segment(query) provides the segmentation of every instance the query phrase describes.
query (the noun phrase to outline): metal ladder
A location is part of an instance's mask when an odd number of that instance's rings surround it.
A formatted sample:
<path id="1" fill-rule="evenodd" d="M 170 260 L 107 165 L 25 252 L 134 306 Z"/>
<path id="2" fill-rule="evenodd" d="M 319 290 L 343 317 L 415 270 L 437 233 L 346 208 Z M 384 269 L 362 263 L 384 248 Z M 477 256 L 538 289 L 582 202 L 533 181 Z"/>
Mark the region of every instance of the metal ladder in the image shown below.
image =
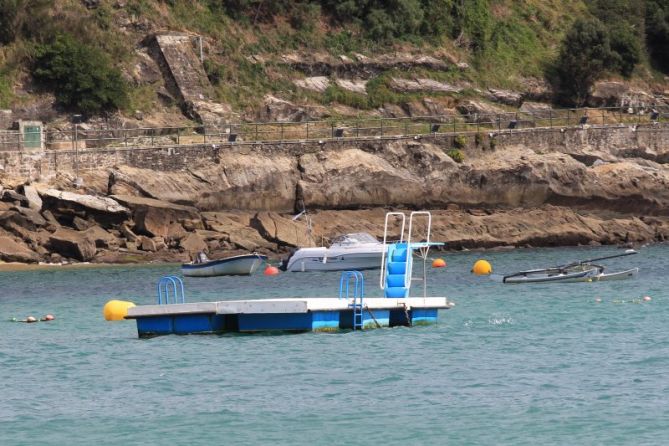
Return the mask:
<path id="1" fill-rule="evenodd" d="M 409 226 L 405 234 L 406 216 L 403 212 L 387 212 L 384 224 L 384 249 L 382 255 L 380 286 L 386 297 L 397 298 L 404 298 L 409 297 L 412 280 L 423 280 L 424 296 L 426 295 L 426 262 L 430 245 L 431 223 L 431 213 L 427 211 L 412 211 L 409 216 Z M 427 217 L 426 238 L 425 242 L 412 243 L 412 237 L 418 236 L 414 233 L 414 217 Z M 399 242 L 388 244 L 388 228 L 390 216 L 397 216 L 401 218 L 401 225 Z M 423 278 L 413 278 L 413 249 L 418 249 L 423 260 Z"/>
<path id="2" fill-rule="evenodd" d="M 185 303 L 184 285 L 182 279 L 176 276 L 165 276 L 160 279 L 157 286 L 157 303 L 160 305 L 174 303 L 172 304 Z M 169 299 L 171 295 L 173 299 Z"/>
<path id="3" fill-rule="evenodd" d="M 363 329 L 363 310 L 364 288 L 364 279 L 363 274 L 359 271 L 345 271 L 341 274 L 339 299 L 345 298 L 348 302 L 352 296 L 353 302 L 349 305 L 353 310 L 353 330 L 359 329 Z M 351 281 L 354 280 L 353 294 L 351 297 Z"/>

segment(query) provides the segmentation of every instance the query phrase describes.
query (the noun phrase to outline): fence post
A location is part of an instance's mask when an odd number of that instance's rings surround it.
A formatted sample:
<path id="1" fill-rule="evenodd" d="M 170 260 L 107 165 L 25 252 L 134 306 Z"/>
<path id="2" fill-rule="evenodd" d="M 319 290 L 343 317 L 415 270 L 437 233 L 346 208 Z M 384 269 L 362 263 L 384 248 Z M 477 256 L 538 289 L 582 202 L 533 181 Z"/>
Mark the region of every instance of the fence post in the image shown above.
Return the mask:
<path id="1" fill-rule="evenodd" d="M 309 137 L 309 123 L 307 120 L 306 125 L 306 138 L 308 141 Z"/>
<path id="2" fill-rule="evenodd" d="M 284 123 L 281 123 L 280 126 L 281 131 L 280 138 L 281 142 L 283 142 L 284 136 Z"/>
<path id="3" fill-rule="evenodd" d="M 180 145 L 180 129 L 178 126 L 177 131 L 177 145 Z"/>
<path id="4" fill-rule="evenodd" d="M 124 141 L 124 145 L 126 149 L 128 147 L 127 134 L 127 129 L 123 129 Z"/>
<path id="5" fill-rule="evenodd" d="M 552 130 L 553 126 L 552 111 L 552 107 L 550 110 L 549 108 L 549 121 L 550 127 Z"/>

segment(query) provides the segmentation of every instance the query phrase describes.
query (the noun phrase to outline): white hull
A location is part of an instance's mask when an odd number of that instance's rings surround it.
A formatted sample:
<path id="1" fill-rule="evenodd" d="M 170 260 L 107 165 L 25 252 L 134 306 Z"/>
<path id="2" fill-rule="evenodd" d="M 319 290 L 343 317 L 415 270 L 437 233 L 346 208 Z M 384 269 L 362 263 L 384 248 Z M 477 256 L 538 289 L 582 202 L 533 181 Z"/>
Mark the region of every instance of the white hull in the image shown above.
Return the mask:
<path id="1" fill-rule="evenodd" d="M 330 247 L 302 248 L 296 251 L 288 260 L 285 270 L 295 272 L 320 271 L 332 271 L 377 269 L 381 268 L 381 260 L 385 245 L 367 233 L 355 233 L 341 236 L 336 239 Z"/>
<path id="2" fill-rule="evenodd" d="M 598 269 L 593 269 L 582 271 L 574 271 L 557 274 L 533 273 L 505 278 L 501 277 L 501 282 L 510 284 L 533 283 L 547 283 L 552 282 L 567 283 L 590 282 L 606 281 L 623 280 L 635 277 L 638 273 L 638 268 L 634 268 L 629 270 L 607 274 L 603 273 L 597 273 Z"/>
<path id="3" fill-rule="evenodd" d="M 229 275 L 249 275 L 254 273 L 266 260 L 266 256 L 250 255 L 243 255 L 219 260 L 215 260 L 199 264 L 186 264 L 182 265 L 182 274 L 187 277 L 209 277 Z"/>
<path id="4" fill-rule="evenodd" d="M 377 252 L 357 253 L 346 253 L 330 257 L 328 256 L 300 256 L 297 258 L 291 258 L 287 271 L 297 272 L 318 271 L 332 271 L 355 270 L 380 269 L 381 261 L 382 251 Z"/>

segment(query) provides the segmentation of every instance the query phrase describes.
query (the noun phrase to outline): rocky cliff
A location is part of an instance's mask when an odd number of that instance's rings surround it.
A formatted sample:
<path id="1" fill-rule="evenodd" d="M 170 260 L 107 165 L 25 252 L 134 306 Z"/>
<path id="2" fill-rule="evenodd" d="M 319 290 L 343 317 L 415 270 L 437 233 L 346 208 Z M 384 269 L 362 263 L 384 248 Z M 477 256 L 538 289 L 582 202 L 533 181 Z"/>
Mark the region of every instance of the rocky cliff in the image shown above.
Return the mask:
<path id="1" fill-rule="evenodd" d="M 182 168 L 158 171 L 123 162 L 108 169 L 88 170 L 83 175 L 83 187 L 75 188 L 67 172 L 27 184 L 4 175 L 0 212 L 0 259 L 25 262 L 73 260 L 108 262 L 162 260 L 184 260 L 201 249 L 215 256 L 237 250 L 275 253 L 294 247 L 324 242 L 344 232 L 367 231 L 377 236 L 382 234 L 383 214 L 388 209 L 433 209 L 435 240 L 445 241 L 449 249 L 594 244 L 643 243 L 665 240 L 669 233 L 669 171 L 665 165 L 669 157 L 668 128 L 660 125 L 626 127 L 540 130 L 464 137 L 461 163 L 452 158 L 453 138 L 429 138 L 363 141 L 303 147 L 250 145 L 239 149 L 217 150 L 213 156 L 191 159 Z M 306 208 L 314 226 L 309 234 L 303 219 L 292 221 L 292 214 Z"/>

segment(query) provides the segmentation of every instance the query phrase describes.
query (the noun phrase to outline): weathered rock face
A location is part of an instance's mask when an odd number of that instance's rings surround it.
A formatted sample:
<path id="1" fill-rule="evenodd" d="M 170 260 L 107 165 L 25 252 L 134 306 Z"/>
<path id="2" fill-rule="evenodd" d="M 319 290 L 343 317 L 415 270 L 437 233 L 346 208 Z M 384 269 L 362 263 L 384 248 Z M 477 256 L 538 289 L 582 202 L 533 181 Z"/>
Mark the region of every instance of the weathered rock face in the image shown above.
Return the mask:
<path id="1" fill-rule="evenodd" d="M 0 236 L 0 260 L 7 262 L 36 263 L 39 259 L 39 256 L 25 245 L 7 236 Z"/>
<path id="2" fill-rule="evenodd" d="M 65 257 L 73 258 L 82 261 L 89 261 L 93 259 L 96 253 L 96 249 L 95 242 L 91 240 L 84 234 L 80 232 L 64 228 L 60 228 L 50 236 L 49 243 L 50 247 L 56 252 Z"/>
<path id="3" fill-rule="evenodd" d="M 356 149 L 350 149 L 339 152 L 329 152 L 327 156 L 310 154 L 304 155 L 300 158 L 300 168 L 303 172 L 300 185 L 306 207 L 337 208 L 383 205 L 387 203 L 408 202 L 417 198 L 421 194 L 419 181 L 404 168 L 394 166 L 381 157 Z M 345 175 L 348 181 L 337 181 Z"/>
<path id="4" fill-rule="evenodd" d="M 200 219 L 196 209 L 192 207 L 178 205 L 163 201 L 148 198 L 128 196 L 112 196 L 117 200 L 132 209 L 132 217 L 135 223 L 134 232 L 154 237 L 161 237 L 167 240 L 179 240 L 185 237 L 186 233 L 182 224 L 185 220 Z"/>
<path id="5" fill-rule="evenodd" d="M 257 229 L 261 236 L 265 239 L 277 242 L 280 246 L 300 247 L 313 246 L 314 242 L 303 224 L 275 213 L 261 212 L 254 217 L 251 222 L 252 226 Z"/>

